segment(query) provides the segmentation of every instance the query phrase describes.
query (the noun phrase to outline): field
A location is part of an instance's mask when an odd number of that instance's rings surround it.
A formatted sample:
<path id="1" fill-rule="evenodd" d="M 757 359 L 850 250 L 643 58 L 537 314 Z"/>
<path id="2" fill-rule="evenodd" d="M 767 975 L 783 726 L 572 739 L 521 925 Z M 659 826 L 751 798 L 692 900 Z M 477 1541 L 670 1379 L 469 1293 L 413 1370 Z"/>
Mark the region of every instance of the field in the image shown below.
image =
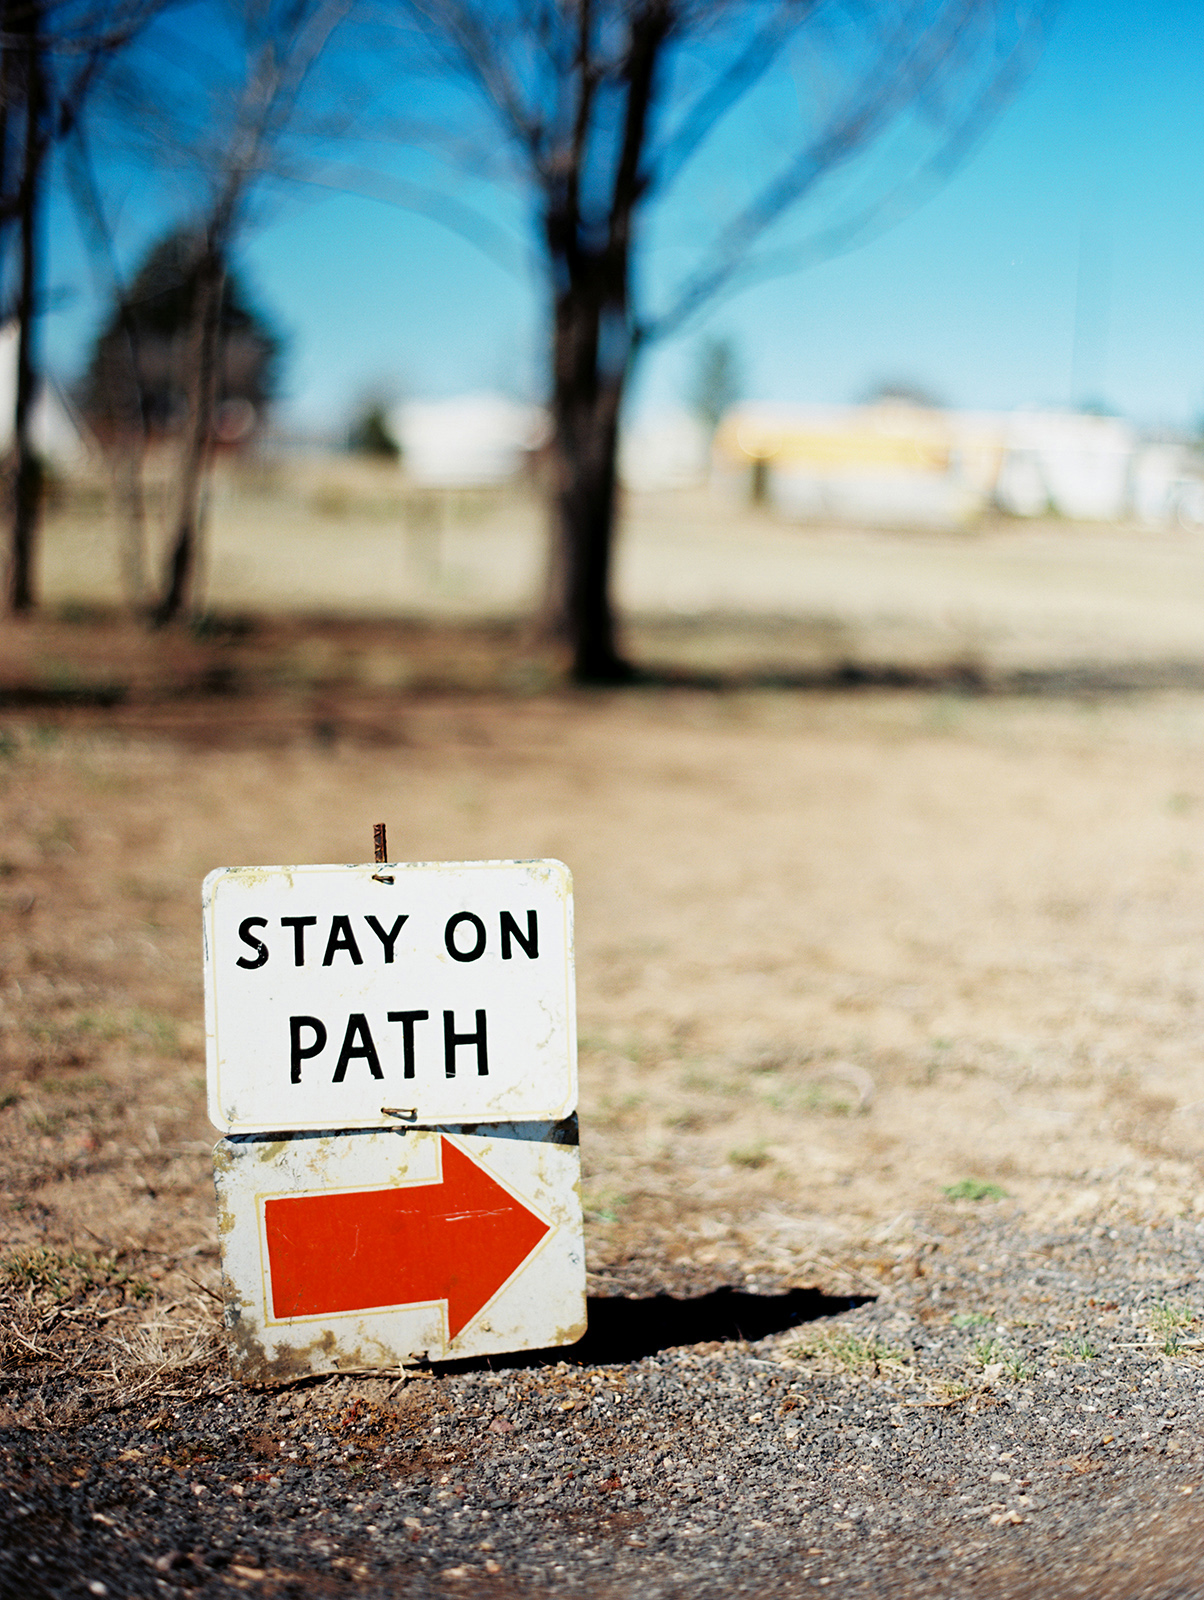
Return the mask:
<path id="1" fill-rule="evenodd" d="M 52 528 L 47 584 L 63 616 L 5 630 L 0 667 L 7 706 L 0 731 L 0 1155 L 7 1281 L 7 1424 L 66 1431 L 92 1413 L 217 1382 L 218 1275 L 204 1083 L 198 920 L 200 878 L 217 864 L 365 859 L 379 819 L 398 858 L 561 857 L 576 878 L 583 1168 L 592 1295 L 822 1292 L 888 1298 L 937 1241 L 983 1226 L 1013 1240 L 1195 1235 L 1204 1210 L 1204 993 L 1199 955 L 1204 934 L 1204 548 L 1194 536 L 1050 527 L 942 539 L 782 529 L 753 517 L 733 528 L 710 503 L 637 505 L 624 575 L 636 648 L 660 675 L 631 693 L 577 694 L 551 683 L 547 663 L 523 652 L 516 591 L 490 613 L 464 573 L 517 569 L 535 540 L 523 507 L 496 507 L 447 532 L 440 572 L 459 571 L 461 603 L 432 621 L 404 568 L 388 598 L 409 616 L 390 623 L 376 591 L 340 621 L 299 610 L 177 640 L 80 612 L 98 600 L 67 585 L 85 528 L 77 511 Z M 353 534 L 312 514 L 297 537 L 312 540 L 308 560 L 265 558 L 280 528 L 255 531 L 260 566 L 316 578 L 318 543 Z M 213 556 L 215 611 L 235 609 L 218 580 L 222 545 Z M 253 587 L 246 614 L 287 597 Z M 852 662 L 870 686 L 837 687 Z"/>

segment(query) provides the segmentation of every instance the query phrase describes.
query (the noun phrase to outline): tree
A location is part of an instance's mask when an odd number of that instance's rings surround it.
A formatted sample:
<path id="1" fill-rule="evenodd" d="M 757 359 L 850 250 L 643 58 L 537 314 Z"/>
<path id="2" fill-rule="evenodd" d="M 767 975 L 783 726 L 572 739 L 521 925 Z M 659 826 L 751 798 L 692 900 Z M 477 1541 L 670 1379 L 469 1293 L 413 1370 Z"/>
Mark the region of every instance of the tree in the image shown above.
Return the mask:
<path id="1" fill-rule="evenodd" d="M 6 588 L 9 610 L 19 614 L 32 609 L 34 555 L 41 500 L 41 466 L 32 443 L 31 424 L 37 382 L 36 335 L 41 303 L 43 243 L 41 221 L 46 173 L 53 146 L 72 132 L 101 70 L 132 42 L 162 0 L 85 0 L 0 0 L 0 273 L 4 320 L 15 315 L 19 328 L 13 433 L 10 545 Z"/>
<path id="2" fill-rule="evenodd" d="M 127 287 L 119 290 L 111 315 L 99 334 L 80 392 L 81 409 L 116 465 L 128 516 L 125 555 L 127 593 L 136 611 L 144 602 L 143 513 L 138 473 L 147 440 L 177 438 L 189 422 L 191 373 L 188 354 L 201 287 L 198 267 L 204 245 L 188 230 L 175 230 L 152 247 Z M 241 442 L 259 424 L 275 391 L 281 344 L 278 336 L 252 304 L 236 272 L 226 272 L 218 312 L 213 431 L 218 441 Z"/>
<path id="3" fill-rule="evenodd" d="M 872 0 L 844 5 L 824 0 L 395 0 L 428 50 L 423 66 L 439 85 L 424 101 L 463 147 L 464 121 L 477 117 L 505 144 L 512 176 L 532 198 L 550 305 L 553 538 L 550 592 L 551 625 L 570 650 L 574 677 L 585 682 L 621 682 L 632 674 L 617 646 L 611 589 L 618 428 L 625 387 L 639 354 L 654 340 L 676 332 L 713 300 L 772 267 L 771 246 L 782 246 L 777 271 L 847 243 L 883 212 L 880 197 L 863 204 L 852 189 L 809 240 L 783 240 L 783 223 L 858 157 L 900 143 L 905 133 L 925 132 L 925 153 L 906 155 L 907 181 L 885 185 L 893 197 L 939 175 L 1000 104 L 1029 62 L 1040 0 Z M 677 280 L 652 286 L 641 273 L 650 222 L 683 187 L 703 237 Z M 759 120 L 775 137 L 744 162 L 743 193 L 717 211 L 715 197 L 732 188 L 733 159 L 716 167 L 719 129 L 735 127 L 747 142 L 757 93 L 772 114 Z M 787 119 L 775 92 L 793 71 L 800 110 Z"/>
<path id="4" fill-rule="evenodd" d="M 401 457 L 401 449 L 390 422 L 388 405 L 382 398 L 367 398 L 359 407 L 348 430 L 347 447 L 349 452 L 384 462 L 397 463 Z"/>
<path id="5" fill-rule="evenodd" d="M 191 604 L 202 519 L 202 491 L 213 448 L 215 409 L 218 398 L 221 315 L 233 248 L 250 221 L 253 199 L 265 180 L 287 175 L 305 137 L 298 138 L 298 113 L 320 59 L 352 0 L 234 0 L 227 7 L 226 56 L 215 80 L 203 86 L 203 94 L 181 97 L 178 130 L 191 129 L 191 138 L 181 139 L 180 153 L 202 192 L 192 223 L 192 323 L 187 340 L 187 420 L 181 438 L 175 509 L 162 592 L 154 610 L 155 623 L 171 622 Z"/>

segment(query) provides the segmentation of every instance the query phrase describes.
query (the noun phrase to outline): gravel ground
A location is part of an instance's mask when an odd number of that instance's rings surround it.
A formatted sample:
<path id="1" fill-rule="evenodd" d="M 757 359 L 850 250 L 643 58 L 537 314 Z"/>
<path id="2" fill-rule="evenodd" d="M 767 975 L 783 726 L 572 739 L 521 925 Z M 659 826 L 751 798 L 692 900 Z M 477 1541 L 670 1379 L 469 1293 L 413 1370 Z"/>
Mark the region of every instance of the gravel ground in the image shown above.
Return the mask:
<path id="1" fill-rule="evenodd" d="M 385 1378 L 319 1380 L 270 1393 L 234 1388 L 215 1362 L 88 1406 L 71 1374 L 10 1382 L 0 1436 L 5 1536 L 0 1581 L 4 1596 L 250 1594 L 722 1596 L 801 1593 L 829 1586 L 852 1595 L 963 1595 L 1164 1596 L 1196 1594 L 1204 1534 L 1204 1448 L 1195 1425 L 1204 1381 L 1198 1315 L 1204 1225 L 1025 1234 L 1007 1203 L 968 1203 L 945 1237 L 919 1237 L 864 1298 L 713 1290 L 686 1303 L 658 1296 L 594 1299 L 588 1341 L 569 1351 Z M 742 1325 L 774 1330 L 752 1343 L 738 1336 Z"/>

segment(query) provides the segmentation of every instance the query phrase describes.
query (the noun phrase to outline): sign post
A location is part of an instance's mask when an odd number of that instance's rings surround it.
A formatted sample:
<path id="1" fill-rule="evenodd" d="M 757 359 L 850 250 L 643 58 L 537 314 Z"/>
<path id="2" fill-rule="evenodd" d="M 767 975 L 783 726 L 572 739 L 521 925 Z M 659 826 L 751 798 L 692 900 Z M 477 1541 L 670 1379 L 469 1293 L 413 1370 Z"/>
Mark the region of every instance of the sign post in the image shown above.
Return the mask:
<path id="1" fill-rule="evenodd" d="M 584 1251 L 579 1189 L 571 884 L 559 861 L 385 864 L 382 826 L 373 865 L 224 869 L 208 875 L 204 891 L 206 1018 L 210 1117 L 226 1135 L 214 1150 L 227 1328 L 235 1373 L 251 1380 L 333 1370 L 364 1370 L 575 1342 L 585 1331 Z"/>

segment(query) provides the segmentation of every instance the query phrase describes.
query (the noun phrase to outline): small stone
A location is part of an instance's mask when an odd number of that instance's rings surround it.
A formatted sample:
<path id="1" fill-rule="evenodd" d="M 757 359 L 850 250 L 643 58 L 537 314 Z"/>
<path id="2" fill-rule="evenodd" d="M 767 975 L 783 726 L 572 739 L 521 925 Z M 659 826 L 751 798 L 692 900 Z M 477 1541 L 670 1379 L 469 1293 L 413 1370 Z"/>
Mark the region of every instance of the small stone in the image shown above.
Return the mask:
<path id="1" fill-rule="evenodd" d="M 97 1596 L 106 1596 L 109 1592 L 108 1586 L 103 1582 L 99 1580 L 88 1580 L 86 1587 L 90 1593 Z"/>
<path id="2" fill-rule="evenodd" d="M 990 1474 L 989 1481 L 993 1484 L 1006 1484 L 1010 1482 L 1010 1475 L 1005 1471 L 995 1471 Z"/>

